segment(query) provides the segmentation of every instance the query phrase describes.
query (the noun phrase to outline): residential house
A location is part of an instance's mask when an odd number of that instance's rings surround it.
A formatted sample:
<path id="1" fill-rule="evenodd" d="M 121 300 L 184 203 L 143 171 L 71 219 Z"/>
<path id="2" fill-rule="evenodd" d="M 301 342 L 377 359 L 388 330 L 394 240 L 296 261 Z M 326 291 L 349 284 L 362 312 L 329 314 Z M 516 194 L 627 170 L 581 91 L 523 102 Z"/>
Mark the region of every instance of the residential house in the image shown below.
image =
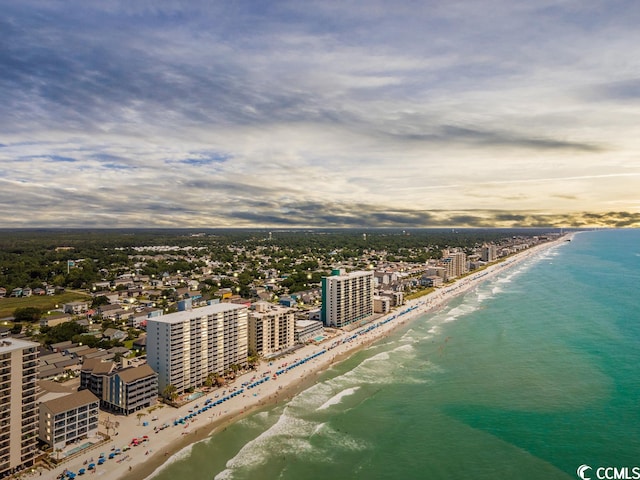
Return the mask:
<path id="1" fill-rule="evenodd" d="M 60 314 L 55 314 L 45 317 L 40 318 L 40 327 L 51 327 L 65 323 L 71 321 L 73 318 L 71 314 L 65 313 L 58 313 Z"/>
<path id="2" fill-rule="evenodd" d="M 74 301 L 76 302 L 71 302 L 63 304 L 63 312 L 68 313 L 75 315 L 77 315 L 88 312 L 90 303 L 81 301 Z"/>
<path id="3" fill-rule="evenodd" d="M 66 349 L 75 346 L 73 342 L 69 340 L 70 341 L 65 341 L 53 344 L 50 345 L 51 350 L 54 352 L 59 353 L 57 352 L 62 352 Z"/>
<path id="4" fill-rule="evenodd" d="M 105 338 L 112 341 L 114 340 L 121 341 L 127 338 L 128 334 L 125 332 L 121 330 L 112 328 L 107 328 L 103 333 L 103 338 Z"/>
<path id="5" fill-rule="evenodd" d="M 107 305 L 102 305 L 97 309 L 97 313 L 102 316 L 103 319 L 114 321 L 120 321 L 131 312 L 125 309 L 121 305 L 115 304 L 109 304 Z"/>

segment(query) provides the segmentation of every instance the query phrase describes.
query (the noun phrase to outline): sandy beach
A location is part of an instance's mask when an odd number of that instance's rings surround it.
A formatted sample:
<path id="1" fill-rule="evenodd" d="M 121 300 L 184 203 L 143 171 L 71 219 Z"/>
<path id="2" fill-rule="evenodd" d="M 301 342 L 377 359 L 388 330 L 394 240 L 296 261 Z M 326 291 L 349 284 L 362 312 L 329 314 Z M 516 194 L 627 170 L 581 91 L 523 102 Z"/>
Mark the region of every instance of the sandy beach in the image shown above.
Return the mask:
<path id="1" fill-rule="evenodd" d="M 144 416 L 138 419 L 138 415 L 109 417 L 118 421 L 117 436 L 111 431 L 111 441 L 104 445 L 60 465 L 52 471 L 43 470 L 31 476 L 53 480 L 65 470 L 77 473 L 84 467 L 86 476 L 110 480 L 123 479 L 142 480 L 151 476 L 178 452 L 189 445 L 202 440 L 252 411 L 270 404 L 285 401 L 314 383 L 318 375 L 333 364 L 347 358 L 354 352 L 387 335 L 398 327 L 419 316 L 442 307 L 453 298 L 475 287 L 482 282 L 549 248 L 560 244 L 570 237 L 565 236 L 555 241 L 535 246 L 436 290 L 429 294 L 408 302 L 394 311 L 364 326 L 329 338 L 319 345 L 308 345 L 285 357 L 270 362 L 262 361 L 257 370 L 241 375 L 229 386 L 215 390 L 179 408 L 162 405 L 143 410 Z M 101 452 L 106 458 L 103 464 L 97 465 Z M 139 440 L 138 446 L 128 447 L 134 438 Z M 92 470 L 87 469 L 92 458 L 96 466 Z M 108 459 L 109 453 L 116 453 L 113 458 Z"/>

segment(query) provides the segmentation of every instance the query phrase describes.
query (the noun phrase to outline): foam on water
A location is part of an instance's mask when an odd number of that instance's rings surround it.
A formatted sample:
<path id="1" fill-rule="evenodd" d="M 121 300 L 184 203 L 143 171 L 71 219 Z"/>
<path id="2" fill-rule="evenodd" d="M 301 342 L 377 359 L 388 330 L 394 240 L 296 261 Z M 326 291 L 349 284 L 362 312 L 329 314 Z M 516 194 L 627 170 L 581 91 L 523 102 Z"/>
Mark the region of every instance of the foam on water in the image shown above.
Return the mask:
<path id="1" fill-rule="evenodd" d="M 318 427 L 319 423 L 306 420 L 289 415 L 286 408 L 276 423 L 257 437 L 244 445 L 237 454 L 226 463 L 226 469 L 216 476 L 215 479 L 225 479 L 232 478 L 233 470 L 244 469 L 252 469 L 264 464 L 272 456 L 278 456 L 290 454 L 298 455 L 305 452 L 314 452 L 308 439 Z"/>
<path id="2" fill-rule="evenodd" d="M 323 410 L 328 408 L 333 405 L 340 403 L 343 398 L 350 395 L 353 395 L 361 387 L 352 387 L 344 390 L 335 395 L 321 405 L 317 410 Z"/>
<path id="3" fill-rule="evenodd" d="M 205 439 L 198 442 L 189 445 L 185 447 L 179 451 L 175 454 L 171 456 L 166 460 L 150 475 L 145 479 L 148 480 L 152 479 L 173 464 L 187 458 L 190 456 L 193 449 L 196 444 L 208 441 L 208 439 Z"/>
<path id="4" fill-rule="evenodd" d="M 259 468 L 273 458 L 281 458 L 293 456 L 298 459 L 303 458 L 307 461 L 320 462 L 330 462 L 333 450 L 362 450 L 367 448 L 366 442 L 354 438 L 345 433 L 333 429 L 325 422 L 312 421 L 295 416 L 286 408 L 275 425 L 244 445 L 234 457 L 227 461 L 225 470 L 216 475 L 215 480 L 224 480 L 234 478 L 234 474 L 240 472 L 247 473 Z M 341 392 L 342 396 L 353 393 Z M 315 439 L 319 440 L 316 444 L 312 443 Z"/>

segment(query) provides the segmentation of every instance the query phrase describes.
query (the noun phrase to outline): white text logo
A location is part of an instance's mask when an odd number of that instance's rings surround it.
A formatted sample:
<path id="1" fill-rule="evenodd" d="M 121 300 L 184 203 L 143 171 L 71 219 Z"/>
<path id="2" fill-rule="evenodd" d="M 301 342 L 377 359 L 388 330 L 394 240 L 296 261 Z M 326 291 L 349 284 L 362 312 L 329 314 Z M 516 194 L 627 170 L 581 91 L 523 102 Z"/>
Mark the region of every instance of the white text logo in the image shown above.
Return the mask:
<path id="1" fill-rule="evenodd" d="M 640 466 L 628 467 L 602 467 L 602 466 L 595 469 L 595 478 L 599 480 L 640 480 Z M 593 468 L 588 465 L 584 464 L 577 468 L 576 472 L 578 477 L 582 480 L 591 480 L 591 476 L 587 476 L 589 472 L 594 470 Z"/>

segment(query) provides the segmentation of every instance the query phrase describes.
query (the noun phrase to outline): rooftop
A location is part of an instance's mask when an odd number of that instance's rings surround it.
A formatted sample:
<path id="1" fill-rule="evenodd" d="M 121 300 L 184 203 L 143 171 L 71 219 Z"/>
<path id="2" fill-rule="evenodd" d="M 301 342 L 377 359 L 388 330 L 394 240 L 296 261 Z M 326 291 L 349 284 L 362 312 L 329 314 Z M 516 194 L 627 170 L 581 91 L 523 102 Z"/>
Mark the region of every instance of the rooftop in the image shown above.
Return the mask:
<path id="1" fill-rule="evenodd" d="M 0 353 L 7 353 L 11 351 L 28 348 L 39 347 L 39 343 L 18 339 L 13 337 L 9 339 L 4 339 L 0 340 Z"/>
<path id="2" fill-rule="evenodd" d="M 228 304 L 215 304 L 190 310 L 172 313 L 148 319 L 148 323 L 156 322 L 159 323 L 178 324 L 192 319 L 210 315 L 242 309 L 247 309 L 246 305 L 234 304 Z"/>
<path id="3" fill-rule="evenodd" d="M 99 400 L 93 393 L 88 390 L 80 390 L 80 391 L 65 395 L 43 403 L 53 414 L 61 413 L 78 408 L 78 407 L 86 405 L 90 403 L 97 403 Z"/>

